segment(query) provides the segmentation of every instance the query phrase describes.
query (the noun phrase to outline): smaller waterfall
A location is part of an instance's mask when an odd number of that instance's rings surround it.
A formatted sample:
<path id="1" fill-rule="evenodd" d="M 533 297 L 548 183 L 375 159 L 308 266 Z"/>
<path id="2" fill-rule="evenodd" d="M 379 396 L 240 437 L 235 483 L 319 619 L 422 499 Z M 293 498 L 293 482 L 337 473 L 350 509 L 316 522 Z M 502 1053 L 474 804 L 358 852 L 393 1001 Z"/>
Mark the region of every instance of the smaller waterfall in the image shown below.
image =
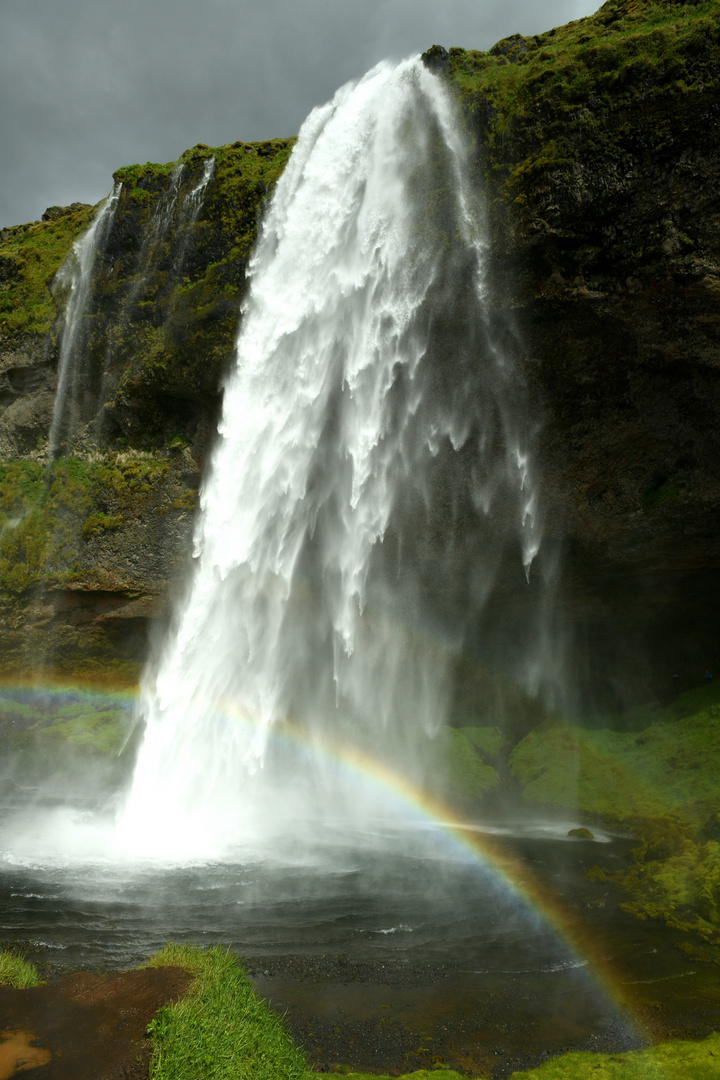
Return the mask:
<path id="1" fill-rule="evenodd" d="M 141 248 L 137 260 L 137 275 L 135 283 L 125 302 L 127 308 L 132 306 L 137 300 L 146 282 L 159 260 L 161 243 L 166 240 L 173 221 L 184 171 L 184 163 L 177 163 L 172 171 L 168 186 L 159 196 L 144 234 Z"/>
<path id="2" fill-rule="evenodd" d="M 207 188 L 215 173 L 215 157 L 211 156 L 205 162 L 202 175 L 196 185 L 184 196 L 179 211 L 176 232 L 176 236 L 180 239 L 172 253 L 173 275 L 176 280 L 181 277 L 192 239 L 193 229 L 203 204 Z"/>
<path id="3" fill-rule="evenodd" d="M 60 353 L 58 369 L 58 382 L 49 437 L 50 452 L 55 455 L 71 434 L 78 417 L 78 400 L 83 391 L 83 383 L 86 372 L 82 354 L 85 338 L 84 323 L 92 297 L 94 274 L 98 257 L 102 254 L 110 232 L 122 187 L 121 183 L 116 183 L 113 190 L 83 236 L 74 242 L 70 253 L 57 273 L 55 281 L 62 288 L 69 288 L 60 338 Z"/>
<path id="4" fill-rule="evenodd" d="M 189 222 L 194 222 L 202 205 L 207 187 L 213 177 L 215 169 L 215 157 L 211 156 L 210 158 L 206 159 L 201 178 L 198 182 L 185 197 L 183 204 L 183 217 Z"/>

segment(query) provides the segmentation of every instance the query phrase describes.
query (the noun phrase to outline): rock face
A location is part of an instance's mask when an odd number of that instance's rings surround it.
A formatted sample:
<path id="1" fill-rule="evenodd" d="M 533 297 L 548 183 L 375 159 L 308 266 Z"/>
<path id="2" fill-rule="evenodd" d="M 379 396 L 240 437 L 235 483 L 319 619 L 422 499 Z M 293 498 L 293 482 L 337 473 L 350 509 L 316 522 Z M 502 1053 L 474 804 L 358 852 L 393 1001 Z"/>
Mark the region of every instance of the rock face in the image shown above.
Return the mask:
<path id="1" fill-rule="evenodd" d="M 100 208 L 49 208 L 41 221 L 1 232 L 0 240 L 0 434 L 0 589 L 2 667 L 14 673 L 40 667 L 76 673 L 134 678 L 147 651 L 149 627 L 166 611 L 168 594 L 180 585 L 191 547 L 191 530 L 201 470 L 206 461 L 220 408 L 222 378 L 233 349 L 247 263 L 265 200 L 290 153 L 292 139 L 217 148 L 196 145 L 176 163 L 121 168 L 114 178 L 119 191 L 110 229 L 95 253 L 76 333 L 75 358 L 81 362 L 81 392 L 60 425 L 60 458 L 51 465 L 48 447 L 65 326 L 63 314 L 73 276 L 56 274 Z"/>
<path id="2" fill-rule="evenodd" d="M 541 437 L 547 527 L 564 546 L 559 597 L 575 647 L 576 670 L 588 696 L 600 703 L 670 694 L 701 680 L 720 660 L 720 462 L 718 441 L 720 429 L 720 86 L 717 78 L 720 32 L 716 5 L 609 2 L 594 16 L 532 39 L 510 38 L 483 55 L 450 49 L 450 70 L 486 156 L 482 165 L 495 202 L 491 222 L 496 300 L 514 313 L 520 331 L 518 351 L 544 422 Z"/>
<path id="3" fill-rule="evenodd" d="M 538 442 L 544 480 L 546 534 L 563 550 L 556 596 L 580 699 L 587 706 L 609 707 L 684 690 L 720 664 L 720 220 L 720 25 L 716 3 L 609 0 L 596 15 L 529 39 L 515 34 L 485 53 L 434 46 L 425 59 L 455 89 L 477 148 L 477 181 L 489 191 L 493 304 L 516 329 L 511 342 L 542 423 Z M 84 462 L 87 480 L 71 511 L 51 505 L 52 479 L 33 503 L 17 477 L 5 482 L 0 506 L 7 526 L 0 537 L 0 576 L 8 617 L 1 645 L 17 659 L 29 626 L 53 625 L 53 662 L 81 654 L 100 664 L 121 638 L 128 657 L 143 654 L 147 621 L 187 557 L 195 494 L 217 419 L 223 373 L 233 348 L 248 259 L 264 201 L 288 158 L 290 141 L 208 148 L 199 145 L 168 166 L 132 166 L 115 174 L 122 186 L 112 230 L 98 262 L 86 317 L 84 348 L 94 383 L 94 404 L 73 430 L 65 450 Z M 0 233 L 0 457 L 42 470 L 56 381 L 63 295 L 53 283 L 55 271 L 91 218 L 90 207 L 49 208 L 42 221 Z M 152 509 L 126 490 L 152 458 Z M 70 512 L 75 545 L 49 541 Z M 526 598 L 510 584 L 500 601 L 521 614 Z M 134 630 L 106 634 L 111 622 Z"/>

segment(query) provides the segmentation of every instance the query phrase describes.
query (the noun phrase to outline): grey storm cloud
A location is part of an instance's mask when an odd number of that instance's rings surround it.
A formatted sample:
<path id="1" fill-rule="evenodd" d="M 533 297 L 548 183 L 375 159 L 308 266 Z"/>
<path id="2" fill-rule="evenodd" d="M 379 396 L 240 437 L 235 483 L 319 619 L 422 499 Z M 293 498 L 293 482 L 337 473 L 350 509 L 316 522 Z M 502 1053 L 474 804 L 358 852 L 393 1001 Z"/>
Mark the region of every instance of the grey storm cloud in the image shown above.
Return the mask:
<path id="1" fill-rule="evenodd" d="M 37 219 L 48 205 L 98 201 L 108 193 L 114 168 L 139 161 L 171 161 L 196 142 L 218 145 L 239 139 L 249 141 L 294 134 L 311 108 L 328 100 L 341 84 L 358 77 L 384 57 L 400 58 L 439 44 L 485 49 L 512 32 L 534 34 L 596 11 L 599 0 L 363 0 L 111 0 L 0 0 L 0 102 L 1 181 L 0 186 L 0 226 Z"/>

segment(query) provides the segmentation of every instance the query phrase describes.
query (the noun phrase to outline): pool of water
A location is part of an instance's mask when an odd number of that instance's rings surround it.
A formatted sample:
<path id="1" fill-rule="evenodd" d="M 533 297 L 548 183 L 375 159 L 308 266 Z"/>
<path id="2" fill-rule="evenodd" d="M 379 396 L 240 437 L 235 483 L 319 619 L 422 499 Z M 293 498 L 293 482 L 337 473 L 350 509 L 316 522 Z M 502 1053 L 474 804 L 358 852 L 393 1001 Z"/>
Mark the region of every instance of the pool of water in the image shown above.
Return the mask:
<path id="1" fill-rule="evenodd" d="M 169 940 L 228 946 L 245 961 L 260 993 L 278 1008 L 319 1068 L 341 1062 L 367 1068 L 414 1068 L 442 1060 L 459 1068 L 498 1074 L 572 1047 L 625 1048 L 668 1033 L 704 1034 L 720 1006 L 720 972 L 692 965 L 677 947 L 678 935 L 625 914 L 608 884 L 585 880 L 591 865 L 622 866 L 632 842 L 625 838 L 602 835 L 603 842 L 567 841 L 565 825 L 541 826 L 536 823 L 477 823 L 554 895 L 594 941 L 591 957 L 570 945 L 561 931 L 487 862 L 449 842 L 441 829 L 397 827 L 379 822 L 361 834 L 335 824 L 299 840 L 278 838 L 271 854 L 239 850 L 216 860 L 163 864 L 48 851 L 46 844 L 30 855 L 26 819 L 16 832 L 17 808 L 7 808 L 0 832 L 0 902 L 3 941 L 18 943 L 44 968 L 130 967 Z M 605 977 L 594 970 L 596 957 L 603 956 Z"/>

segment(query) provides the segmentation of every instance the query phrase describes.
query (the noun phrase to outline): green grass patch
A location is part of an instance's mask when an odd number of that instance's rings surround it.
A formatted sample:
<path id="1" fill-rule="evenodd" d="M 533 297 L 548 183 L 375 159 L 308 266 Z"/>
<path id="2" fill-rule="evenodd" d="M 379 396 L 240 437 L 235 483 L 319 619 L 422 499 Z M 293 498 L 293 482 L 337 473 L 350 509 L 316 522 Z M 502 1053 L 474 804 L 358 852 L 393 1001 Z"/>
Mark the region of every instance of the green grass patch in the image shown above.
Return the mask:
<path id="1" fill-rule="evenodd" d="M 192 973 L 194 981 L 185 997 L 175 1004 L 163 1007 L 148 1028 L 153 1049 L 150 1066 L 150 1080 L 306 1080 L 308 1071 L 303 1054 L 295 1047 L 280 1020 L 254 993 L 252 985 L 234 956 L 218 948 L 203 950 L 197 947 L 170 944 L 143 966 L 151 967 L 178 965 Z"/>
<path id="2" fill-rule="evenodd" d="M 613 726 L 627 726 L 627 730 L 597 729 L 550 720 L 540 725 L 522 740 L 510 755 L 510 772 L 520 784 L 525 801 L 579 809 L 584 814 L 623 824 L 676 814 L 692 822 L 703 818 L 707 805 L 717 799 L 720 770 L 720 719 L 719 688 L 712 683 L 680 696 L 672 705 L 664 709 L 653 704 L 612 718 Z"/>
<path id="3" fill-rule="evenodd" d="M 0 726 L 9 732 L 10 744 L 18 746 L 32 743 L 41 750 L 54 742 L 72 745 L 104 755 L 116 755 L 122 750 L 134 725 L 132 699 L 117 694 L 66 687 L 61 691 L 38 687 L 32 690 L 7 688 L 0 695 Z"/>
<path id="4" fill-rule="evenodd" d="M 73 745 L 90 748 L 103 755 L 119 753 L 126 740 L 132 725 L 132 718 L 126 709 L 109 707 L 101 708 L 79 705 L 69 707 L 64 711 L 66 715 L 60 716 L 48 725 L 45 719 L 39 721 L 37 726 L 30 730 L 44 741 L 59 739 Z"/>
<path id="5" fill-rule="evenodd" d="M 456 728 L 448 727 L 441 730 L 431 744 L 432 754 L 440 756 L 434 771 L 435 783 L 439 784 L 440 789 L 438 793 L 460 803 L 477 802 L 494 790 L 499 782 L 499 775 L 491 762 L 496 758 L 502 746 L 503 736 L 498 727 L 481 727 L 466 726 Z"/>
<path id="6" fill-rule="evenodd" d="M 20 989 L 27 988 L 39 985 L 42 981 L 35 967 L 21 956 L 9 950 L 0 949 L 0 985 L 5 985 Z"/>
<path id="7" fill-rule="evenodd" d="M 386 1074 L 375 1074 L 359 1073 L 342 1069 L 336 1069 L 334 1075 L 340 1075 L 353 1080 L 467 1080 L 464 1076 L 453 1070 L 441 1068 L 428 1070 L 423 1069 L 397 1077 Z M 314 1073 L 310 1076 L 318 1076 Z"/>

